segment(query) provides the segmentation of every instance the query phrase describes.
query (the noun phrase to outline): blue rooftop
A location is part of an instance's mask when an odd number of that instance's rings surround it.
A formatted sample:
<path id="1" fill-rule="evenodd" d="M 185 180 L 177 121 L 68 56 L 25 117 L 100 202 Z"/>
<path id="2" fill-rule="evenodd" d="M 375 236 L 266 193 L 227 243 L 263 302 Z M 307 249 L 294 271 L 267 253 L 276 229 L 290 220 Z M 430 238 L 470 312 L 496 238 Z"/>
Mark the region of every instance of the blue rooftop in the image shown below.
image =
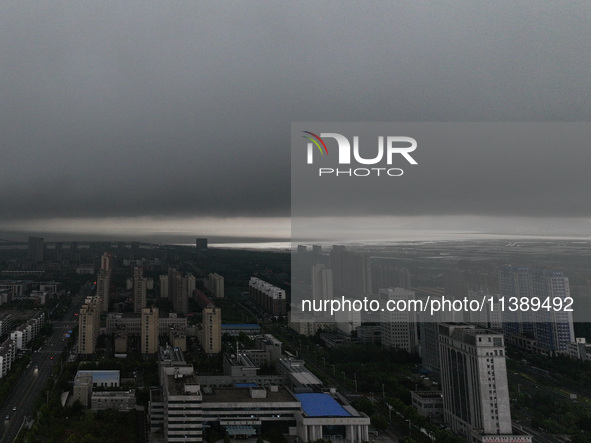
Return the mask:
<path id="1" fill-rule="evenodd" d="M 115 382 L 119 383 L 120 379 L 120 370 L 79 370 L 78 373 L 83 374 L 87 374 L 92 375 L 93 379 L 93 383 L 110 382 Z"/>
<path id="2" fill-rule="evenodd" d="M 302 408 L 309 417 L 343 416 L 351 416 L 351 414 L 342 407 L 333 397 L 328 394 L 322 393 L 300 393 L 298 394 L 294 394 L 296 398 L 300 401 Z"/>
<path id="3" fill-rule="evenodd" d="M 245 388 L 255 387 L 259 386 L 255 383 L 236 383 L 235 382 L 234 387 L 241 388 Z"/>

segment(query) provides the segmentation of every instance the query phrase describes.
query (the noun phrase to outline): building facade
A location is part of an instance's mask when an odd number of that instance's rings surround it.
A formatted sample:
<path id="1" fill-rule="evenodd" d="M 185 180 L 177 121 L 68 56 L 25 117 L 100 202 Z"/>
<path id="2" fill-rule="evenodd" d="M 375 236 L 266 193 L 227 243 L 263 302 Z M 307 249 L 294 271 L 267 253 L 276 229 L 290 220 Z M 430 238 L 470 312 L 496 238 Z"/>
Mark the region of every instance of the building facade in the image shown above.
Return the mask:
<path id="1" fill-rule="evenodd" d="M 92 297 L 87 297 L 85 304 L 81 307 L 78 318 L 79 322 L 78 341 L 78 353 L 84 355 L 92 354 L 95 352 L 97 339 L 100 331 L 100 323 L 101 301 L 97 295 Z"/>
<path id="2" fill-rule="evenodd" d="M 444 419 L 453 432 L 463 435 L 471 442 L 490 441 L 491 437 L 501 438 L 506 442 L 531 442 L 531 436 L 513 434 L 512 426 L 503 334 L 485 329 L 479 329 L 472 325 L 461 323 L 441 323 L 439 327 L 439 340 Z"/>
<path id="3" fill-rule="evenodd" d="M 215 354 L 220 353 L 222 349 L 221 338 L 221 334 L 222 330 L 221 325 L 221 309 L 214 306 L 203 308 L 202 315 L 202 328 L 200 332 L 200 339 L 202 347 L 207 354 Z"/>
<path id="4" fill-rule="evenodd" d="M 152 307 L 142 309 L 141 316 L 141 324 L 140 347 L 142 354 L 153 354 L 158 351 L 159 337 L 159 317 L 158 319 L 159 312 L 158 308 Z"/>

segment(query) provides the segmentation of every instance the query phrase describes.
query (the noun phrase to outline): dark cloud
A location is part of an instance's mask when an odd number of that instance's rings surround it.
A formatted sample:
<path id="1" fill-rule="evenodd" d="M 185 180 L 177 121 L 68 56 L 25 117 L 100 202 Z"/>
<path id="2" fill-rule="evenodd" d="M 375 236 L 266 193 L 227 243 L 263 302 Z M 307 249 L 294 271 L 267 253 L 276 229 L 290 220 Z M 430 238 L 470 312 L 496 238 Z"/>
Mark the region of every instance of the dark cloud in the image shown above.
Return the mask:
<path id="1" fill-rule="evenodd" d="M 230 2 L 147 3 L 106 1 L 89 3 L 15 2 L 0 5 L 0 85 L 1 109 L 0 218 L 131 216 L 135 215 L 288 216 L 290 212 L 290 123 L 300 121 L 585 121 L 591 118 L 588 102 L 591 29 L 588 25 L 588 2 L 551 3 L 535 1 L 501 5 L 497 2 L 360 2 L 235 3 Z M 536 214 L 508 195 L 501 207 L 492 195 L 485 198 L 479 185 L 466 190 L 464 175 L 447 181 L 451 193 L 460 188 L 476 214 Z M 456 204 L 422 194 L 423 206 L 442 214 L 459 210 Z M 575 197 L 561 200 L 559 209 L 563 215 L 586 213 Z M 531 189 L 559 193 L 545 177 L 527 177 Z M 555 164 L 554 154 L 544 157 L 532 151 L 535 162 Z M 573 174 L 568 184 L 576 191 L 579 184 Z M 447 177 L 433 170 L 435 183 Z M 465 167 L 480 160 L 475 152 Z M 509 186 L 498 176 L 501 192 Z"/>

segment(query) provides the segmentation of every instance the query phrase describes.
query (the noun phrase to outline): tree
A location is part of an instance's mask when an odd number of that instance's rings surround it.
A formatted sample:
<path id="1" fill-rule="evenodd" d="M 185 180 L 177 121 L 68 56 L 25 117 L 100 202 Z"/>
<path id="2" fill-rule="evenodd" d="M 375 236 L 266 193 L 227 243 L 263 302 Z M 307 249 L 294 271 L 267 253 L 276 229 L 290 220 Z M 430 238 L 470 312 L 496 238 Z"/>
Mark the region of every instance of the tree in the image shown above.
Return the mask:
<path id="1" fill-rule="evenodd" d="M 364 397 L 360 398 L 357 398 L 351 402 L 351 405 L 356 409 L 370 416 L 374 414 L 374 406 L 370 400 Z"/>

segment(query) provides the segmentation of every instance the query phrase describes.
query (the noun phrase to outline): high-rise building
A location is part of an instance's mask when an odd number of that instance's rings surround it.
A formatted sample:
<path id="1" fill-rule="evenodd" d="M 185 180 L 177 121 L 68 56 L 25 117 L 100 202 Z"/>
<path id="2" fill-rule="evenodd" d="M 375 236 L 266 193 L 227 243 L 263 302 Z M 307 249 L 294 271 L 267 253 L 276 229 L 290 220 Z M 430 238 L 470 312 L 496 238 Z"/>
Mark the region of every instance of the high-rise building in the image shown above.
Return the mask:
<path id="1" fill-rule="evenodd" d="M 476 328 L 476 326 L 464 323 L 440 323 L 439 329 L 440 364 L 444 409 L 444 419 L 453 432 L 463 435 L 471 442 L 531 442 L 531 436 L 513 434 L 512 427 L 503 335 L 499 332 Z"/>
<path id="2" fill-rule="evenodd" d="M 347 250 L 344 246 L 334 245 L 330 253 L 331 268 L 333 272 L 333 279 L 334 289 L 345 293 L 351 295 L 355 298 L 368 294 L 372 294 L 372 278 L 371 259 L 366 255 Z"/>
<path id="3" fill-rule="evenodd" d="M 340 310 L 335 312 L 334 319 L 336 323 L 336 328 L 340 331 L 346 334 L 350 334 L 354 331 L 361 326 L 362 322 L 361 317 L 361 312 L 356 310 Z M 349 299 L 352 304 L 355 300 Z"/>
<path id="4" fill-rule="evenodd" d="M 188 307 L 188 301 L 190 297 L 192 297 L 194 291 L 196 287 L 196 281 L 195 277 L 191 274 L 187 274 L 181 277 L 181 292 L 180 297 L 177 301 L 176 305 L 176 311 L 178 314 L 185 315 L 189 312 Z"/>
<path id="5" fill-rule="evenodd" d="M 99 296 L 101 300 L 101 306 L 102 312 L 108 312 L 109 308 L 110 287 L 112 267 L 112 255 L 109 253 L 104 253 L 101 258 L 101 267 L 98 273 L 97 278 L 97 296 Z"/>
<path id="6" fill-rule="evenodd" d="M 250 300 L 271 315 L 276 316 L 281 316 L 286 315 L 286 294 L 284 290 L 277 287 L 256 277 L 251 277 L 249 281 L 249 296 Z"/>
<path id="7" fill-rule="evenodd" d="M 159 322 L 158 317 L 159 313 L 158 308 L 151 307 L 141 309 L 141 323 L 140 346 L 142 354 L 152 354 L 158 352 Z"/>
<path id="8" fill-rule="evenodd" d="M 311 284 L 312 282 L 312 298 L 315 300 L 332 300 L 334 295 L 333 290 L 333 275 L 331 269 L 326 269 L 324 265 L 320 264 L 312 266 Z"/>
<path id="9" fill-rule="evenodd" d="M 400 310 L 386 310 L 380 313 L 380 319 L 382 327 L 382 333 L 381 337 L 382 345 L 386 347 L 405 350 L 410 353 L 418 353 L 418 333 L 416 315 L 411 309 L 402 309 Z M 379 296 L 383 301 L 384 305 L 389 301 L 407 303 L 415 299 L 415 292 L 400 288 L 389 288 L 387 289 L 380 289 Z"/>
<path id="10" fill-rule="evenodd" d="M 97 295 L 101 300 L 101 308 L 102 312 L 108 312 L 109 308 L 110 285 L 111 277 L 111 271 L 106 271 L 101 269 L 98 273 L 97 278 Z"/>
<path id="11" fill-rule="evenodd" d="M 36 262 L 42 262 L 44 259 L 44 238 L 39 237 L 29 236 L 28 239 L 28 260 Z"/>
<path id="12" fill-rule="evenodd" d="M 555 353 L 567 353 L 569 344 L 575 340 L 572 312 L 541 309 L 534 311 L 534 309 L 519 309 L 515 311 L 505 309 L 503 316 L 503 325 L 505 334 L 512 340 L 512 336 L 523 336 L 535 339 L 535 347 L 542 352 Z M 520 302 L 524 298 L 531 300 L 535 298 L 542 303 L 548 299 L 551 304 L 557 297 L 563 301 L 570 296 L 569 281 L 561 271 L 543 269 L 518 268 L 510 266 L 504 266 L 499 271 L 499 289 L 507 305 L 512 297 L 516 297 Z"/>
<path id="13" fill-rule="evenodd" d="M 134 297 L 134 313 L 141 313 L 142 309 L 146 307 L 147 285 L 147 279 L 143 275 L 143 269 L 140 267 L 134 267 L 133 285 Z"/>
<path id="14" fill-rule="evenodd" d="M 82 306 L 79 313 L 78 350 L 79 354 L 93 354 L 96 349 L 96 343 L 100 330 L 100 322 L 101 300 L 97 295 L 92 297 L 88 297 Z"/>
<path id="15" fill-rule="evenodd" d="M 210 306 L 203 309 L 202 314 L 201 344 L 206 354 L 215 354 L 221 352 L 221 309 L 214 306 Z"/>
<path id="16" fill-rule="evenodd" d="M 100 269 L 103 270 L 107 271 L 111 271 L 113 266 L 112 264 L 113 258 L 112 254 L 110 253 L 105 252 L 101 257 L 101 264 Z"/>
<path id="17" fill-rule="evenodd" d="M 206 281 L 206 286 L 213 296 L 217 298 L 224 298 L 224 277 L 216 273 L 210 273 Z"/>
<path id="18" fill-rule="evenodd" d="M 498 300 L 498 294 L 494 294 L 491 292 L 484 290 L 477 291 L 469 290 L 467 296 L 469 300 L 486 300 L 481 309 L 475 310 L 470 310 L 468 314 L 469 322 L 474 324 L 482 328 L 503 331 L 503 323 L 502 319 L 501 306 Z"/>
<path id="19" fill-rule="evenodd" d="M 171 300 L 174 312 L 181 314 L 186 314 L 188 311 L 188 299 L 182 295 L 187 293 L 183 288 L 183 279 L 180 272 L 175 268 L 168 268 L 168 298 Z"/>
<path id="20" fill-rule="evenodd" d="M 168 275 L 161 275 L 159 276 L 160 286 L 160 297 L 163 298 L 168 298 L 169 296 L 169 288 Z"/>

